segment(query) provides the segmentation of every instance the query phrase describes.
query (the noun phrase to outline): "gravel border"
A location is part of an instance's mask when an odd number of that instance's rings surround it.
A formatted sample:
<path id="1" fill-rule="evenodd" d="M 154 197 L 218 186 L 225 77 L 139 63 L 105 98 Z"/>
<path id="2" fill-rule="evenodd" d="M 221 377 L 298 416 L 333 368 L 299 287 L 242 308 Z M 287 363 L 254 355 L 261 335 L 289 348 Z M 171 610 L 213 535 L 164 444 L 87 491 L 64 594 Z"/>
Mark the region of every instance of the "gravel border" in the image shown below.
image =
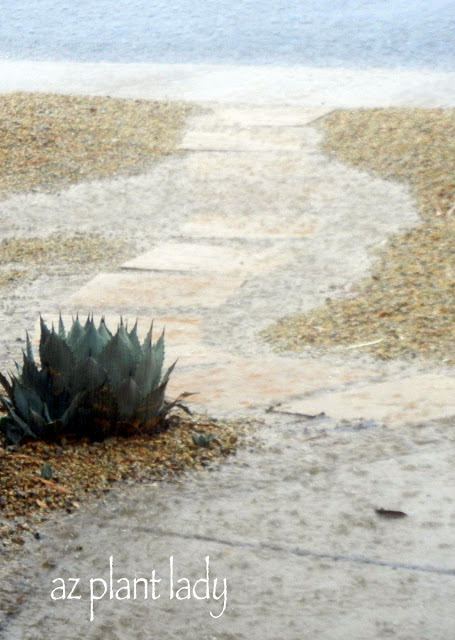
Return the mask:
<path id="1" fill-rule="evenodd" d="M 423 223 L 405 234 L 395 234 L 378 257 L 371 276 L 355 286 L 340 299 L 328 299 L 325 305 L 307 313 L 285 318 L 263 332 L 263 337 L 279 351 L 299 351 L 306 345 L 323 348 L 345 345 L 380 359 L 404 358 L 413 359 L 420 357 L 454 365 L 455 325 L 455 149 L 455 109 L 397 109 L 334 111 L 319 122 L 325 134 L 323 150 L 345 163 L 368 170 L 384 179 L 408 183 L 417 202 Z"/>

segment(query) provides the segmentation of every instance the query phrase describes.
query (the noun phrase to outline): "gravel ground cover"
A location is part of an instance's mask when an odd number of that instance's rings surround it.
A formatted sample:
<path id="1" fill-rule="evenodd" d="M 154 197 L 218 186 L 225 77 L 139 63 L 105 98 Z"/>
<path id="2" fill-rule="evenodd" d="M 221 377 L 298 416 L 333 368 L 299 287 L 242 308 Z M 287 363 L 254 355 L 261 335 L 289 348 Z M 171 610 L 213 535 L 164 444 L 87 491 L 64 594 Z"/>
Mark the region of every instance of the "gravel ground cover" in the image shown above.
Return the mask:
<path id="1" fill-rule="evenodd" d="M 147 170 L 163 155 L 174 153 L 186 118 L 195 108 L 187 104 L 118 99 L 99 97 L 66 96 L 17 92 L 0 95 L 0 200 L 22 192 L 57 192 L 69 185 L 89 180 L 139 174 Z M 0 287 L 14 284 L 19 280 L 33 279 L 37 274 L 60 272 L 65 269 L 67 273 L 73 269 L 89 271 L 96 265 L 99 269 L 115 265 L 134 254 L 134 249 L 123 239 L 78 233 L 64 237 L 60 235 L 5 239 L 0 244 Z"/>
<path id="2" fill-rule="evenodd" d="M 388 179 L 407 183 L 414 196 L 422 218 L 422 224 L 405 234 L 394 235 L 378 256 L 370 276 L 345 294 L 344 299 L 328 299 L 325 305 L 305 314 L 284 318 L 263 333 L 263 337 L 274 344 L 278 351 L 298 351 L 309 345 L 325 349 L 336 348 L 356 349 L 382 359 L 423 357 L 454 365 L 455 320 L 455 110 L 451 109 L 395 109 L 345 110 L 332 112 L 319 123 L 325 133 L 324 150 L 340 160 Z"/>
<path id="3" fill-rule="evenodd" d="M 61 96 L 50 94 L 18 93 L 0 94 L 0 197 L 4 198 L 13 193 L 36 190 L 55 191 L 67 185 L 87 180 L 111 177 L 115 175 L 134 175 L 145 171 L 161 155 L 175 152 L 175 145 L 186 117 L 190 114 L 193 108 L 185 104 L 79 96 Z"/>
<path id="4" fill-rule="evenodd" d="M 0 440 L 0 539 L 5 547 L 20 546 L 33 536 L 39 538 L 39 524 L 57 511 L 72 512 L 88 501 L 102 497 L 120 483 L 143 483 L 164 479 L 171 480 L 177 478 L 190 469 L 199 471 L 212 466 L 214 462 L 235 452 L 245 425 L 238 422 L 217 421 L 208 417 L 186 418 L 175 414 L 169 419 L 168 430 L 153 436 L 139 435 L 128 438 L 113 437 L 101 442 L 61 440 L 54 442 L 31 441 L 19 447 L 12 447 Z M 199 446 L 192 440 L 199 435 L 211 436 L 209 446 Z"/>

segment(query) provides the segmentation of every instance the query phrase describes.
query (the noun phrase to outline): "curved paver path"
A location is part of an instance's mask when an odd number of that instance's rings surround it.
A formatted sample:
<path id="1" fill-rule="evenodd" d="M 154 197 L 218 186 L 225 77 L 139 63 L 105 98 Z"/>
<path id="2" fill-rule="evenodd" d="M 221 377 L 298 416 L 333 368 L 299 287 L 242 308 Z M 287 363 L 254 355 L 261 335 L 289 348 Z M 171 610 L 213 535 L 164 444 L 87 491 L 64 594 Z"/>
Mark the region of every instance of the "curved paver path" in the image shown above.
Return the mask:
<path id="1" fill-rule="evenodd" d="M 6 638 L 36 639 L 49 635 L 68 638 L 151 638 L 246 639 L 427 638 L 447 640 L 455 630 L 452 611 L 455 592 L 453 502 L 454 458 L 450 419 L 455 412 L 455 378 L 438 370 L 419 371 L 354 359 L 351 352 L 323 358 L 275 356 L 258 338 L 257 331 L 282 315 L 313 306 L 345 289 L 370 267 L 369 249 L 381 244 L 389 233 L 417 223 L 418 217 L 406 189 L 345 167 L 319 152 L 320 135 L 311 123 L 325 112 L 323 107 L 230 106 L 212 103 L 207 112 L 190 121 L 179 156 L 165 161 L 144 177 L 74 187 L 58 196 L 28 196 L 28 203 L 41 208 L 44 223 L 47 211 L 63 207 L 84 231 L 101 224 L 86 214 L 92 202 L 113 221 L 135 209 L 142 222 L 153 215 L 157 235 L 149 249 L 115 273 L 101 274 L 59 304 L 66 313 L 83 310 L 137 317 L 146 325 L 152 315 L 167 326 L 168 357 L 181 356 L 169 392 L 200 391 L 195 408 L 216 415 L 259 419 L 254 445 L 212 472 L 189 477 L 181 483 L 132 488 L 109 497 L 103 502 L 46 527 L 29 572 L 37 591 L 7 628 Z M 117 589 L 137 577 L 151 578 L 155 568 L 159 598 L 116 600 Z M 174 558 L 174 592 L 188 579 L 205 578 L 205 557 L 210 557 L 210 591 L 206 600 L 203 582 L 188 600 L 170 597 L 170 555 Z M 80 578 L 79 600 L 51 601 L 52 579 Z M 90 623 L 90 578 L 109 579 L 109 557 L 113 556 L 112 595 L 95 602 Z M 377 507 L 407 511 L 409 517 L 388 521 L 374 513 Z M 3 204 L 10 213 L 23 201 L 13 199 Z M 40 568 L 44 559 L 56 564 L 51 570 Z"/>

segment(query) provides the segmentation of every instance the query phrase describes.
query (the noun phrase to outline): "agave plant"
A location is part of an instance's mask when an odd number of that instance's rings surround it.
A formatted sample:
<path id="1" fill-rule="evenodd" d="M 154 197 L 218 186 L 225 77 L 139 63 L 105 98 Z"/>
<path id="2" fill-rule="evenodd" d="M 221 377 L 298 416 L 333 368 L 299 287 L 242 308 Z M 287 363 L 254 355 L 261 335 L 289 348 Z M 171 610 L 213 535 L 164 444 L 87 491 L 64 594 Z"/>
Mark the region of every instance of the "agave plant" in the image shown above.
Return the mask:
<path id="1" fill-rule="evenodd" d="M 108 435 L 155 431 L 166 427 L 165 418 L 171 408 L 179 404 L 180 396 L 173 404 L 165 401 L 165 391 L 175 363 L 162 375 L 164 356 L 164 331 L 156 342 L 152 343 L 152 325 L 144 342 L 140 343 L 137 333 L 137 322 L 131 330 L 121 320 L 115 335 L 110 332 L 102 318 L 97 328 L 93 318 L 89 316 L 84 327 L 76 316 L 68 333 L 60 316 L 57 330 L 48 328 L 41 317 L 40 323 L 41 331 L 39 346 L 40 368 L 36 364 L 30 339 L 27 333 L 22 368 L 16 364 L 17 374 L 7 378 L 0 373 L 0 381 L 5 393 L 0 395 L 0 401 L 7 414 L 1 421 L 1 427 L 10 442 L 16 443 L 25 438 L 53 439 L 62 435 L 87 436 L 93 439 L 102 439 Z"/>

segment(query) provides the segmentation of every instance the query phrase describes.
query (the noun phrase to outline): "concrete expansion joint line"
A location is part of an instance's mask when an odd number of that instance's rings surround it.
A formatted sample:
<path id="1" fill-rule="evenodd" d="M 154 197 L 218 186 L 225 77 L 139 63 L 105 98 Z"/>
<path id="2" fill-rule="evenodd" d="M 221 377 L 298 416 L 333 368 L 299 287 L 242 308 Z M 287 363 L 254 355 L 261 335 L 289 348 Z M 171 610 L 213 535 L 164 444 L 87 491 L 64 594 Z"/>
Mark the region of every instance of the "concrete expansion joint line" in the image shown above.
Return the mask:
<path id="1" fill-rule="evenodd" d="M 223 545 L 235 548 L 248 548 L 257 550 L 266 549 L 270 551 L 302 557 L 329 560 L 336 562 L 345 562 L 354 564 L 367 565 L 389 568 L 393 570 L 400 569 L 416 572 L 455 576 L 455 569 L 446 569 L 429 565 L 422 565 L 400 562 L 388 561 L 353 555 L 337 554 L 325 553 L 294 547 L 265 542 L 241 540 L 231 540 L 197 534 L 188 534 L 151 527 L 137 526 L 139 527 L 133 527 L 134 531 L 153 534 L 160 537 L 171 537 L 189 540 L 195 540 Z"/>
<path id="2" fill-rule="evenodd" d="M 236 148 L 232 149 L 214 148 L 206 148 L 194 149 L 189 147 L 181 146 L 178 151 L 183 151 L 189 154 L 211 153 L 238 154 L 244 154 L 248 155 L 253 153 L 258 155 L 275 154 L 290 156 L 302 156 L 302 150 L 283 150 L 278 148 L 274 149 L 266 149 L 256 148 L 246 149 Z"/>

